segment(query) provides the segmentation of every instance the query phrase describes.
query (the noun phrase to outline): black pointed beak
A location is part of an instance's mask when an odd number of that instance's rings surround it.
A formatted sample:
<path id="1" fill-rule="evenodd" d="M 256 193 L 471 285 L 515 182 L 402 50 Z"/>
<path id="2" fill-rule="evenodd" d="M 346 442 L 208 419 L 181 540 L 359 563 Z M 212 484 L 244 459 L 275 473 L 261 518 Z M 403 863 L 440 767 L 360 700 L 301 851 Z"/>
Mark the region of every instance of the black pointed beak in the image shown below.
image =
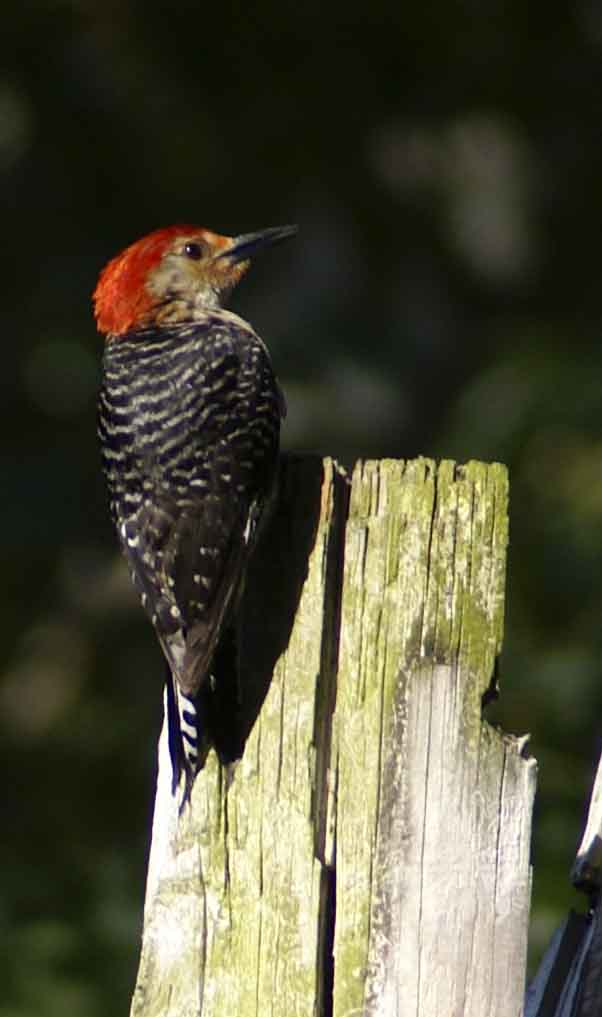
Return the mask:
<path id="1" fill-rule="evenodd" d="M 230 247 L 219 254 L 219 258 L 227 258 L 234 262 L 245 261 L 264 248 L 279 243 L 284 240 L 295 235 L 299 228 L 295 225 L 285 225 L 287 226 L 275 227 L 242 235 L 234 238 Z"/>

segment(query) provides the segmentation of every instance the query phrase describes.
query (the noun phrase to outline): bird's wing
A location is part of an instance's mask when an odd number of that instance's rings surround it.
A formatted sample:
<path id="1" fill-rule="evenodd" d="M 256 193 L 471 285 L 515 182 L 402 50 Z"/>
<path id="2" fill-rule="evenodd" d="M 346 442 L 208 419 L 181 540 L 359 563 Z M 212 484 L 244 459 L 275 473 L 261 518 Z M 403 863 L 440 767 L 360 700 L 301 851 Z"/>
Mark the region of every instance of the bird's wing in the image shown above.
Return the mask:
<path id="1" fill-rule="evenodd" d="M 247 326 L 235 326 L 225 336 L 221 328 L 196 328 L 195 337 L 203 342 L 195 350 L 195 373 L 184 372 L 173 383 L 189 423 L 181 437 L 170 420 L 162 446 L 150 455 L 143 440 L 136 452 L 146 456 L 145 477 L 152 489 L 145 488 L 145 499 L 122 527 L 122 544 L 134 578 L 176 680 L 185 695 L 195 695 L 206 676 L 222 629 L 236 603 L 258 521 L 271 492 L 277 457 L 279 421 L 284 406 L 265 347 Z"/>
<path id="2" fill-rule="evenodd" d="M 173 578 L 173 595 L 180 615 L 186 651 L 175 673 L 183 692 L 194 696 L 208 673 L 216 646 L 224 626 L 237 601 L 250 547 L 244 536 L 252 510 L 245 499 L 230 498 L 208 495 L 201 501 L 183 509 L 177 519 L 165 555 L 165 575 Z"/>
<path id="3" fill-rule="evenodd" d="M 173 674 L 185 695 L 194 696 L 208 673 L 215 648 L 224 625 L 238 598 L 243 573 L 253 542 L 253 537 L 262 506 L 257 500 L 251 503 L 233 496 L 227 500 L 217 495 L 206 495 L 201 499 L 188 501 L 183 505 L 165 498 L 143 506 L 128 520 L 122 538 L 134 582 L 153 624 Z"/>

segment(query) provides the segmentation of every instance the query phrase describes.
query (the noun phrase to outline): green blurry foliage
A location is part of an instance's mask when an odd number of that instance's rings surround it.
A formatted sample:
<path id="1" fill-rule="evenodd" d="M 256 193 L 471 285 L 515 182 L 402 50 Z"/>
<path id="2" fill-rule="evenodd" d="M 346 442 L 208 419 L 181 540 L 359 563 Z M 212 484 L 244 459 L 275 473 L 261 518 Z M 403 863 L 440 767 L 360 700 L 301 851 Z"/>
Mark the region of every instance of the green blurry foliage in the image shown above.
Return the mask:
<path id="1" fill-rule="evenodd" d="M 3 10 L 0 128 L 2 331 L 3 584 L 1 589 L 0 754 L 3 770 L 0 1017 L 92 1016 L 126 1012 L 136 966 L 163 674 L 161 658 L 118 560 L 107 514 L 94 431 L 100 345 L 88 303 L 99 269 L 119 248 L 153 227 L 189 220 L 229 233 L 299 221 L 299 241 L 266 256 L 241 286 L 234 303 L 269 343 L 289 401 L 284 446 L 353 458 L 424 454 L 505 461 L 512 476 L 507 635 L 501 670 L 501 698 L 489 715 L 514 732 L 530 731 L 540 771 L 534 842 L 534 960 L 572 900 L 567 879 L 600 746 L 602 574 L 602 357 L 600 338 L 601 151 L 599 137 L 602 20 L 595 3 L 562 4 L 328 5 L 112 3 L 39 1 Z"/>

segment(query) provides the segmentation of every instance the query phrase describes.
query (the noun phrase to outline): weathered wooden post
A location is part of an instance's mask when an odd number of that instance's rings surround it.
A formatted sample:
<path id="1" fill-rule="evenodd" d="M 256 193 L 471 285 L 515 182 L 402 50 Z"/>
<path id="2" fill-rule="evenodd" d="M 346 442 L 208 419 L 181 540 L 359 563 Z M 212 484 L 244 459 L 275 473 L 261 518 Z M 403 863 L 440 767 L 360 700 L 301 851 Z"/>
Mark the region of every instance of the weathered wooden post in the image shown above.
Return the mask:
<path id="1" fill-rule="evenodd" d="M 530 886 L 529 847 L 536 764 L 524 756 L 524 743 L 492 728 L 482 717 L 482 699 L 490 692 L 502 637 L 507 526 L 507 476 L 501 465 L 385 461 L 358 463 L 350 481 L 332 462 L 302 457 L 284 462 L 279 505 L 247 586 L 242 634 L 243 708 L 250 732 L 242 759 L 225 774 L 212 754 L 194 786 L 191 807 L 177 816 L 163 734 L 140 966 L 131 1017 L 331 1017 L 518 1017 L 522 1012 Z"/>

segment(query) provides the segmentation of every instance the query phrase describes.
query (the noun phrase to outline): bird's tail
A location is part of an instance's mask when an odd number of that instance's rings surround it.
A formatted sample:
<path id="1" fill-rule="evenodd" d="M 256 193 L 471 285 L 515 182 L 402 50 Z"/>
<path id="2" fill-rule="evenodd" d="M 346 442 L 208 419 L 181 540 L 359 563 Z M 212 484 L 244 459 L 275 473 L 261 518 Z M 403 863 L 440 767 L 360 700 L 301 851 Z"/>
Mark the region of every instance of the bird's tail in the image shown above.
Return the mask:
<path id="1" fill-rule="evenodd" d="M 167 680 L 167 699 L 169 746 L 172 768 L 172 793 L 176 794 L 183 773 L 185 777 L 185 787 L 182 805 L 189 799 L 194 778 L 200 767 L 200 739 L 198 710 L 195 699 L 184 694 L 179 687 L 177 681 L 169 672 Z"/>
<path id="2" fill-rule="evenodd" d="M 236 629 L 233 625 L 225 630 L 214 654 L 210 673 L 194 696 L 183 692 L 177 679 L 168 667 L 167 684 L 167 700 L 169 748 L 172 765 L 172 793 L 176 793 L 184 774 L 185 784 L 182 806 L 188 801 L 196 775 L 204 766 L 209 750 L 213 746 L 222 765 L 226 765 L 241 757 L 244 744 L 244 732 L 241 725 Z"/>

